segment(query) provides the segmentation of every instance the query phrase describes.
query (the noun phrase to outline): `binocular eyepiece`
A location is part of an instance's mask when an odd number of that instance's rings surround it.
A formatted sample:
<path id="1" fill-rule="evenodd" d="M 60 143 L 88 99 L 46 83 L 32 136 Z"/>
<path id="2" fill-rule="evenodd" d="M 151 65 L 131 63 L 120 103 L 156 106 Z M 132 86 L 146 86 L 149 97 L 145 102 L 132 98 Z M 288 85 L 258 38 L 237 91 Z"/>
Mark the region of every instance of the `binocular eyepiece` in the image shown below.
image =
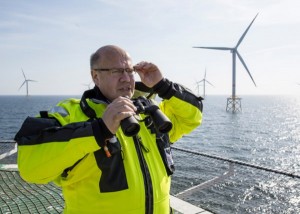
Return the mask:
<path id="1" fill-rule="evenodd" d="M 152 100 L 146 98 L 141 96 L 132 100 L 137 109 L 137 114 L 138 114 L 142 113 L 150 116 L 153 122 L 156 129 L 161 133 L 167 133 L 171 130 L 172 126 L 172 124 L 170 120 L 162 113 L 158 106 L 154 104 Z M 121 127 L 123 131 L 126 136 L 132 136 L 136 135 L 139 131 L 140 130 L 140 126 L 137 120 L 134 116 L 129 116 L 131 117 L 126 118 L 121 121 Z"/>

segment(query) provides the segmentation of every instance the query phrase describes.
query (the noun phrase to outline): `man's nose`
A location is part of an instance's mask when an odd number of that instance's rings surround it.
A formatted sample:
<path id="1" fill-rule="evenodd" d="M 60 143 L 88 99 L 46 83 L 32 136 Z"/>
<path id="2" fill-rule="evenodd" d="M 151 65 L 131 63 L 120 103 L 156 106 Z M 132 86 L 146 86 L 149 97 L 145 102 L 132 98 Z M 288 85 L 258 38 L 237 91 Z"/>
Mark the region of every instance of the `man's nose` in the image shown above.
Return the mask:
<path id="1" fill-rule="evenodd" d="M 127 72 L 126 71 L 124 68 L 121 78 L 122 76 L 122 80 L 129 81 L 131 80 L 132 76 L 132 75 Z"/>

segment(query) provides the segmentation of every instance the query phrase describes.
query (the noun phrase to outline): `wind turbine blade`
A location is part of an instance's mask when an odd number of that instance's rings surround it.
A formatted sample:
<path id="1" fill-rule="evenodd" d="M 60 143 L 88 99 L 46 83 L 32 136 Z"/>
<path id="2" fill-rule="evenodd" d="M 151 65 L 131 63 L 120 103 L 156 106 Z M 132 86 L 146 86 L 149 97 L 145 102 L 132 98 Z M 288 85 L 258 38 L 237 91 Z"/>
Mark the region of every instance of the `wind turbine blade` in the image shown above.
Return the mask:
<path id="1" fill-rule="evenodd" d="M 206 79 L 206 67 L 205 70 L 204 79 Z"/>
<path id="2" fill-rule="evenodd" d="M 204 81 L 204 79 L 202 80 L 197 82 L 197 84 L 198 84 Z"/>
<path id="3" fill-rule="evenodd" d="M 36 80 L 32 80 L 28 79 L 27 81 L 34 82 L 38 82 Z"/>
<path id="4" fill-rule="evenodd" d="M 240 38 L 235 48 L 237 48 L 240 44 L 244 38 L 251 26 L 258 15 L 258 12 L 252 21 L 243 34 Z"/>
<path id="5" fill-rule="evenodd" d="M 21 68 L 24 78 L 26 81 L 26 77 L 24 72 L 22 68 Z"/>
<path id="6" fill-rule="evenodd" d="M 208 81 L 206 79 L 206 82 L 213 86 L 214 88 L 215 86 Z"/>
<path id="7" fill-rule="evenodd" d="M 237 50 L 236 52 L 238 56 L 238 57 L 242 63 L 248 73 L 252 80 L 255 86 L 256 86 L 256 84 L 251 74 L 244 61 L 241 56 L 238 52 Z"/>
<path id="8" fill-rule="evenodd" d="M 18 90 L 20 90 L 22 87 L 26 82 L 26 79 L 19 88 Z"/>
<path id="9" fill-rule="evenodd" d="M 220 50 L 231 50 L 234 48 L 224 47 L 192 47 L 195 48 L 209 49 Z"/>

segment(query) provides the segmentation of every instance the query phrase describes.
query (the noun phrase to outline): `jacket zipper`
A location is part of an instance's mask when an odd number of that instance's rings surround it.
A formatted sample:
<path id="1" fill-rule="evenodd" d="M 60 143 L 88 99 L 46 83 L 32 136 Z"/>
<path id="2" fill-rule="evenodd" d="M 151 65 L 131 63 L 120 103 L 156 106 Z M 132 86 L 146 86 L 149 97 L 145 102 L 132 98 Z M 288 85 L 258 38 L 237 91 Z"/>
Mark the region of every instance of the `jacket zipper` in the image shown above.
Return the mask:
<path id="1" fill-rule="evenodd" d="M 133 138 L 135 146 L 139 160 L 140 165 L 142 173 L 144 179 L 145 195 L 145 214 L 153 214 L 153 194 L 152 183 L 150 173 L 142 151 L 143 146 L 141 140 L 138 136 L 133 136 Z"/>

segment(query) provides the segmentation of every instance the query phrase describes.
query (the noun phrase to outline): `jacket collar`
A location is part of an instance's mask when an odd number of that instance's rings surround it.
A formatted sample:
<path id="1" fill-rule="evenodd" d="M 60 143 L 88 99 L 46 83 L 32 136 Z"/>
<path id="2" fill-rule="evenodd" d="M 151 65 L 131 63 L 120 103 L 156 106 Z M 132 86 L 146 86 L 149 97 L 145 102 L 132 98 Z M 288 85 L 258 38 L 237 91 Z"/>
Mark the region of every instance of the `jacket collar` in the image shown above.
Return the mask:
<path id="1" fill-rule="evenodd" d="M 96 118 L 96 114 L 94 110 L 89 106 L 86 100 L 89 99 L 95 100 L 97 102 L 102 102 L 109 103 L 108 99 L 105 97 L 97 86 L 96 86 L 92 89 L 88 90 L 84 92 L 81 98 L 80 105 L 81 108 L 85 115 L 89 117 L 90 118 Z"/>

